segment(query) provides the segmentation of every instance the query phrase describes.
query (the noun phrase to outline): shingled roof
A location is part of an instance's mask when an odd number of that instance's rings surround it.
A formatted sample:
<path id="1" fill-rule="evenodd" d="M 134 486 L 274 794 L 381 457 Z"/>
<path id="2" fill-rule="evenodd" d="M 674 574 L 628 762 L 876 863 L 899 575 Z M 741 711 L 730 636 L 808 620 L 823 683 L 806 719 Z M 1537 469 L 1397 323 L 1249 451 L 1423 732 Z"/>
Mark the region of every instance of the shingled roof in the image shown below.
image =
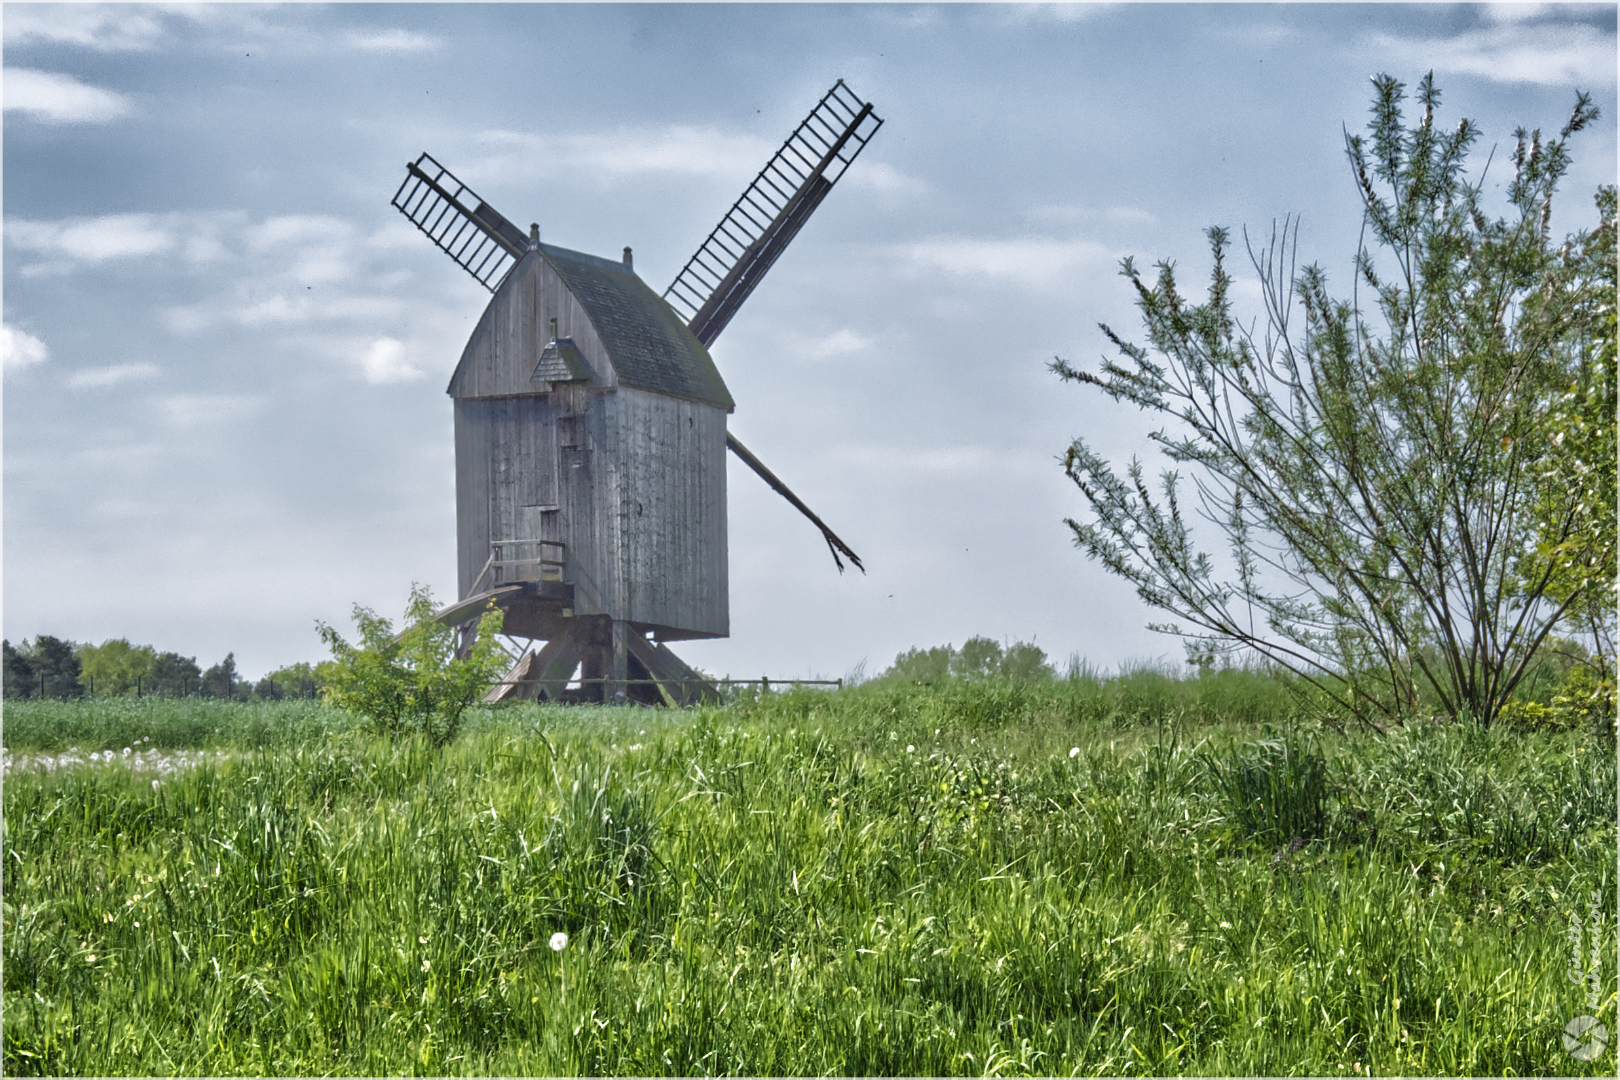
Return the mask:
<path id="1" fill-rule="evenodd" d="M 735 404 L 708 352 L 669 306 L 623 263 L 543 244 L 539 251 L 585 309 L 618 375 L 619 384 L 712 404 L 731 410 Z"/>

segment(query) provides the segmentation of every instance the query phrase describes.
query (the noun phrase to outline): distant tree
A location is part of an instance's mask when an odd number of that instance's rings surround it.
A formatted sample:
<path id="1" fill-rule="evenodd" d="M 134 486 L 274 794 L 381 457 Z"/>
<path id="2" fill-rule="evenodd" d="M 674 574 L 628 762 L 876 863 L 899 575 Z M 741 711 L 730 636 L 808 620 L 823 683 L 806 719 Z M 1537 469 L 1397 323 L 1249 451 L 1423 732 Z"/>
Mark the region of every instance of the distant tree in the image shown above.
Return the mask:
<path id="1" fill-rule="evenodd" d="M 42 686 L 44 697 L 64 699 L 82 697 L 85 692 L 80 680 L 81 668 L 74 643 L 48 635 L 40 635 L 35 638 L 30 651 L 31 674 L 38 694 Z"/>
<path id="2" fill-rule="evenodd" d="M 879 676 L 878 680 L 910 684 L 937 685 L 951 679 L 971 681 L 999 678 L 1027 682 L 1053 678 L 1054 674 L 1043 650 L 1030 643 L 1018 642 L 1004 648 L 1000 643 L 981 635 L 967 640 L 959 650 L 949 644 L 924 650 L 914 648 L 898 655 L 893 665 Z"/>
<path id="3" fill-rule="evenodd" d="M 194 657 L 185 657 L 173 652 L 165 652 L 157 655 L 152 663 L 151 678 L 154 691 L 167 694 L 180 695 L 196 689 L 202 673 Z"/>
<path id="4" fill-rule="evenodd" d="M 34 673 L 29 642 L 25 638 L 20 644 L 21 648 L 13 647 L 9 640 L 3 640 L 4 699 L 27 699 L 37 696 L 40 688 L 39 679 Z"/>
<path id="5" fill-rule="evenodd" d="M 990 638 L 976 636 L 968 639 L 952 658 L 950 665 L 950 673 L 957 678 L 971 680 L 993 677 L 1000 673 L 1003 656 L 1002 645 Z"/>
<path id="6" fill-rule="evenodd" d="M 878 678 L 909 684 L 933 685 L 944 682 L 950 677 L 955 651 L 952 646 L 946 645 L 925 650 L 914 648 L 898 655 L 892 666 Z"/>
<path id="7" fill-rule="evenodd" d="M 1318 266 L 1293 273 L 1298 225 L 1251 255 L 1266 312 L 1265 328 L 1244 327 L 1233 314 L 1224 229 L 1209 230 L 1214 266 L 1207 303 L 1185 301 L 1170 263 L 1159 263 L 1157 283 L 1146 283 L 1128 258 L 1123 265 L 1146 325 L 1148 348 L 1103 329 L 1123 357 L 1093 375 L 1056 360 L 1053 371 L 1144 409 L 1166 424 L 1150 436 L 1174 464 L 1196 468 L 1196 508 L 1232 555 L 1224 573 L 1190 528 L 1177 472 L 1165 472 L 1156 495 L 1135 460 L 1122 476 L 1080 439 L 1066 452 L 1065 469 L 1090 504 L 1091 521 L 1069 521 L 1078 545 L 1178 622 L 1155 626 L 1221 653 L 1247 648 L 1305 678 L 1346 714 L 1378 727 L 1430 708 L 1488 726 L 1525 676 L 1541 643 L 1614 583 L 1614 555 L 1590 552 L 1578 531 L 1603 513 L 1579 508 L 1586 487 L 1555 481 L 1542 425 L 1614 324 L 1597 317 L 1613 300 L 1612 253 L 1605 282 L 1589 252 L 1606 242 L 1584 233 L 1556 246 L 1547 237 L 1552 195 L 1568 166 L 1567 140 L 1598 116 L 1584 93 L 1556 140 L 1517 131 L 1507 218 L 1491 220 L 1483 207 L 1484 179 L 1470 183 L 1462 171 L 1477 129 L 1466 119 L 1447 133 L 1434 123 L 1440 96 L 1430 75 L 1419 87 L 1420 122 L 1403 128 L 1404 86 L 1386 75 L 1376 78 L 1369 139 L 1347 136 L 1347 153 L 1370 244 L 1358 252 L 1355 277 L 1383 322 L 1375 327 L 1359 301 L 1334 300 Z M 1601 572 L 1559 583 L 1550 558 L 1534 566 L 1536 551 L 1557 552 L 1573 541 Z M 1611 405 L 1589 413 L 1611 448 L 1615 416 Z M 1611 198 L 1598 231 L 1614 229 Z"/>
<path id="8" fill-rule="evenodd" d="M 105 640 L 100 646 L 84 645 L 78 649 L 82 680 L 98 697 L 136 692 L 138 681 L 150 678 L 157 653 L 151 646 L 134 646 L 125 638 Z"/>
<path id="9" fill-rule="evenodd" d="M 229 652 L 225 659 L 209 667 L 201 676 L 201 693 L 209 697 L 229 698 L 243 695 L 249 688 L 243 686 L 236 667 L 234 652 Z"/>
<path id="10" fill-rule="evenodd" d="M 255 687 L 255 693 L 262 698 L 278 700 L 285 698 L 297 698 L 314 695 L 326 684 L 326 680 L 318 669 L 319 665 L 313 666 L 306 662 L 299 662 L 271 671 Z"/>
<path id="11" fill-rule="evenodd" d="M 1052 679 L 1055 673 L 1043 650 L 1031 643 L 1016 642 L 1007 648 L 1000 662 L 1000 673 L 1002 677 L 1019 682 L 1038 682 Z"/>

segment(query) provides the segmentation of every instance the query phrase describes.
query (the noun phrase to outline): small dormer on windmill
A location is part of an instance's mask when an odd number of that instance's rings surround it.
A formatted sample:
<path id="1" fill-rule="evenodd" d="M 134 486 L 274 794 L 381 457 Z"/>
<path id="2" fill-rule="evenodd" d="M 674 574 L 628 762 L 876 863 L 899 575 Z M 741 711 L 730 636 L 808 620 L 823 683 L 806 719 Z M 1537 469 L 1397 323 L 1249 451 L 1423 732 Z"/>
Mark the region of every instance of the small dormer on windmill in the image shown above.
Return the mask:
<path id="1" fill-rule="evenodd" d="M 425 153 L 412 164 L 392 203 L 494 294 L 464 350 L 447 391 L 454 401 L 459 600 L 438 614 L 442 621 L 469 625 L 493 601 L 505 614 L 504 634 L 545 646 L 520 648 L 517 665 L 493 696 L 682 703 L 714 696 L 714 689 L 670 651 L 666 642 L 728 636 L 729 606 L 725 453 L 728 448 L 819 527 L 841 572 L 843 555 L 860 567 L 857 555 L 726 429 L 735 403 L 706 349 L 882 122 L 839 81 L 778 151 L 661 298 L 635 274 L 629 247 L 617 261 L 541 244 L 537 224 L 525 235 Z"/>

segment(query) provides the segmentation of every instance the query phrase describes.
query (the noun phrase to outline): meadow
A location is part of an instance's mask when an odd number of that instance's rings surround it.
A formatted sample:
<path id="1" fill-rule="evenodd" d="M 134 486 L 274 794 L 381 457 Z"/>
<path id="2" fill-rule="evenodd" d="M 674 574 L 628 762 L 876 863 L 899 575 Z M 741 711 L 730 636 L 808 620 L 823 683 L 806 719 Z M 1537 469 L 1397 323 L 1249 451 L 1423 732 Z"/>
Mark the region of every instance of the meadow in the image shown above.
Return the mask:
<path id="1" fill-rule="evenodd" d="M 9 703 L 4 716 L 4 1070 L 9 1074 L 1290 1074 L 1615 1075 L 1614 1049 L 1580 1063 L 1559 1045 L 1563 1025 L 1589 1008 L 1569 978 L 1569 922 L 1597 891 L 1608 916 L 1602 1012 L 1615 1030 L 1616 756 L 1589 731 L 1527 733 L 1421 722 L 1380 737 L 1297 724 L 1289 695 L 1258 674 L 1233 670 L 1185 680 L 1146 670 L 1026 685 L 994 680 L 769 694 L 703 710 L 522 706 L 481 711 L 445 750 L 372 736 L 349 716 L 313 703 L 110 701 Z M 130 768 L 185 752 L 184 768 Z"/>

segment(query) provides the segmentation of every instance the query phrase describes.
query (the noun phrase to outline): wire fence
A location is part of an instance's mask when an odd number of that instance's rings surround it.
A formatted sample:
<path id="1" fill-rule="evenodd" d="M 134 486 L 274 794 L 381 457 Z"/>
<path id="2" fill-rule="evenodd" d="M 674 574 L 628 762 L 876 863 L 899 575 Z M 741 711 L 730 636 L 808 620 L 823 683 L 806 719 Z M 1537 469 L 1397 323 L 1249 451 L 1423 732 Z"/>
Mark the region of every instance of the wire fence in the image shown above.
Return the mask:
<path id="1" fill-rule="evenodd" d="M 132 687 L 121 679 L 117 690 L 98 693 L 94 677 L 84 676 L 77 678 L 41 674 L 37 684 L 22 685 L 8 684 L 5 696 L 14 699 L 61 699 L 143 697 L 166 698 L 206 698 L 241 701 L 262 700 L 311 700 L 319 697 L 320 684 L 314 680 L 300 679 L 290 684 L 273 680 L 253 681 L 229 678 L 222 682 L 199 677 L 163 678 L 137 676 Z"/>

